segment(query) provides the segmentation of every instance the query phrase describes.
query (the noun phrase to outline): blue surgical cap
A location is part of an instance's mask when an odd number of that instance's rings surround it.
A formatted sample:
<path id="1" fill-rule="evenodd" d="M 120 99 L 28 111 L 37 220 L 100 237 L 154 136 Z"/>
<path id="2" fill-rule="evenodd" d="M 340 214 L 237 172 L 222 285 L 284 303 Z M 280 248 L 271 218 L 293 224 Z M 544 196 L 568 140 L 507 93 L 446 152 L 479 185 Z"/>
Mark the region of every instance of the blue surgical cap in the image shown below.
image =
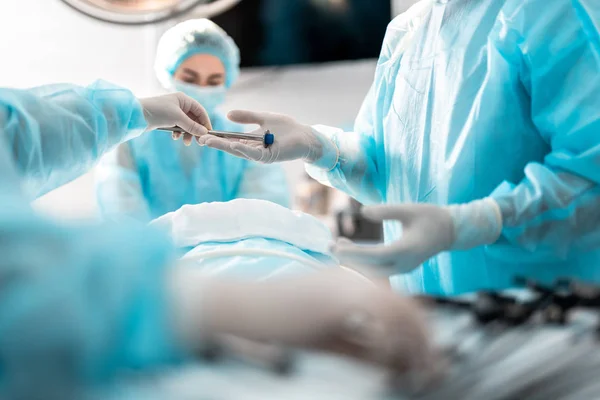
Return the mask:
<path id="1" fill-rule="evenodd" d="M 240 56 L 238 47 L 223 29 L 208 19 L 193 19 L 181 23 L 173 27 L 163 34 L 159 42 L 155 62 L 155 71 L 158 79 L 164 87 L 170 87 L 170 83 L 175 72 L 181 63 L 188 58 L 196 54 L 208 54 L 218 57 L 224 65 L 226 75 L 225 86 L 230 87 L 239 75 Z"/>

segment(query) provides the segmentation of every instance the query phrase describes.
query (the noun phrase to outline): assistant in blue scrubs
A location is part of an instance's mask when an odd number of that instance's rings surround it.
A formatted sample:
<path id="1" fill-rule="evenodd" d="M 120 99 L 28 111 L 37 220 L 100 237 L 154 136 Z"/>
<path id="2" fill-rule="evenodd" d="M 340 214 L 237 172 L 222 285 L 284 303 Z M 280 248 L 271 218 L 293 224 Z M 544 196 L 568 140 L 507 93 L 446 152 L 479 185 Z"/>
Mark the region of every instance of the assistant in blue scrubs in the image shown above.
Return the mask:
<path id="1" fill-rule="evenodd" d="M 238 198 L 247 198 L 268 200 L 289 207 L 289 191 L 284 172 L 281 166 L 260 164 L 238 158 L 208 147 L 186 146 L 180 141 L 173 141 L 170 133 L 157 131 L 124 144 L 103 159 L 96 173 L 96 191 L 102 217 L 113 219 L 132 218 L 145 222 L 179 209 L 182 205 L 209 202 L 223 202 Z M 178 24 L 163 35 L 158 45 L 155 68 L 158 79 L 167 90 L 184 92 L 202 104 L 210 115 L 213 130 L 242 131 L 243 127 L 228 120 L 218 108 L 223 102 L 227 91 L 239 76 L 240 53 L 232 39 L 217 25 L 206 19 L 195 19 Z"/>

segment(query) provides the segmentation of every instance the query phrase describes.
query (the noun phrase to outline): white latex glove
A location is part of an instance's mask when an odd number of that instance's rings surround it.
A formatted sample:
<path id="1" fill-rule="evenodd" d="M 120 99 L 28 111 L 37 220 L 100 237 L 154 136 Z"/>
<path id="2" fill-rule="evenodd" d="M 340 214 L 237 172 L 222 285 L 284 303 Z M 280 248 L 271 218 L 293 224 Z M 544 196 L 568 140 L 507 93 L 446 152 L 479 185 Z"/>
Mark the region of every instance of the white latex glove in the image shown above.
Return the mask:
<path id="1" fill-rule="evenodd" d="M 259 128 L 251 132 L 263 134 L 267 129 L 276 136 L 273 144 L 266 148 L 261 142 L 241 139 L 226 139 L 208 135 L 198 138 L 198 144 L 221 150 L 241 158 L 263 163 L 271 163 L 301 159 L 309 163 L 316 164 L 324 168 L 332 169 L 337 162 L 337 147 L 328 139 L 314 130 L 310 126 L 301 124 L 288 116 L 273 113 L 236 110 L 229 112 L 228 117 L 233 122 L 244 124 L 258 124 Z"/>
<path id="2" fill-rule="evenodd" d="M 340 239 L 332 249 L 343 265 L 359 270 L 368 268 L 372 271 L 390 275 L 409 272 L 421 265 L 425 261 L 441 252 L 449 250 L 465 250 L 480 246 L 494 243 L 498 238 L 502 229 L 502 220 L 499 207 L 494 200 L 488 198 L 461 205 L 441 206 L 426 204 L 409 204 L 373 206 L 363 208 L 362 212 L 365 217 L 373 221 L 396 220 L 402 224 L 402 233 L 400 239 L 387 245 L 357 245 L 346 239 Z"/>
<path id="3" fill-rule="evenodd" d="M 197 271 L 183 268 L 174 278 L 173 294 L 184 326 L 188 342 L 214 339 L 222 335 L 232 335 L 253 341 L 344 354 L 387 367 L 397 372 L 413 372 L 426 377 L 436 369 L 436 358 L 429 340 L 425 323 L 419 308 L 412 300 L 399 296 L 388 289 L 377 286 L 353 273 L 337 271 L 317 273 L 306 276 L 256 283 L 248 283 L 225 281 L 205 281 Z"/>
<path id="4" fill-rule="evenodd" d="M 193 136 L 197 136 L 205 135 L 208 129 L 212 129 L 210 119 L 205 109 L 196 101 L 190 97 L 182 93 L 173 93 L 165 95 L 147 98 L 139 100 L 143 108 L 145 118 L 148 125 L 146 131 L 177 126 L 188 132 L 183 135 L 184 144 L 188 146 L 191 144 Z M 176 140 L 182 136 L 182 133 L 173 133 L 173 139 Z"/>

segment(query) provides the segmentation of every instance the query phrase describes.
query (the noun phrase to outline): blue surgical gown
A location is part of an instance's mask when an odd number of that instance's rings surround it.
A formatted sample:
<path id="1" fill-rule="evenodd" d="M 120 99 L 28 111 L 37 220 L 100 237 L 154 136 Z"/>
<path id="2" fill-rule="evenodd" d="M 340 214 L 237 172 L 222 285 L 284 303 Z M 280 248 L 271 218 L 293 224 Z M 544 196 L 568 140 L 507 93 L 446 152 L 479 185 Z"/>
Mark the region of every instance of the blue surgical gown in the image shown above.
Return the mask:
<path id="1" fill-rule="evenodd" d="M 325 171 L 308 166 L 309 173 L 321 182 L 343 190 L 365 204 L 421 202 L 443 205 L 467 202 L 490 196 L 500 205 L 504 226 L 501 236 L 495 244 L 466 251 L 439 254 L 411 273 L 392 277 L 392 285 L 403 291 L 453 294 L 487 288 L 508 288 L 516 274 L 548 281 L 565 275 L 600 282 L 600 185 L 600 8 L 595 0 L 505 0 L 489 1 L 457 0 L 439 1 L 427 0 L 420 2 L 391 22 L 388 28 L 372 85 L 356 120 L 353 132 L 342 132 L 333 128 L 317 127 L 337 144 L 340 150 L 340 161 L 332 171 Z M 397 222 L 385 222 L 385 238 L 388 242 L 401 238 L 401 228 Z"/>
<path id="2" fill-rule="evenodd" d="M 172 243 L 160 233 L 138 225 L 103 225 L 69 226 L 52 221 L 34 212 L 29 204 L 30 200 L 73 179 L 90 168 L 98 157 L 122 141 L 140 135 L 146 126 L 141 106 L 129 91 L 101 82 L 85 88 L 68 85 L 54 85 L 28 90 L 0 89 L 0 249 L 0 398 L 82 398 L 77 392 L 77 382 L 102 382 L 118 370 L 155 366 L 177 360 L 183 355 L 173 332 L 165 289 L 165 274 L 173 259 Z"/>
<path id="3" fill-rule="evenodd" d="M 96 188 L 98 203 L 103 217 L 114 219 L 130 218 L 146 222 L 178 209 L 183 205 L 210 202 L 223 202 L 239 198 L 247 198 L 267 200 L 289 207 L 289 192 L 282 166 L 260 164 L 241 159 L 211 148 L 198 146 L 194 143 L 188 147 L 180 141 L 173 141 L 169 132 L 156 131 L 121 145 L 118 149 L 105 157 L 96 170 Z M 211 121 L 214 129 L 228 131 L 240 131 L 244 128 L 230 121 L 220 112 L 212 112 Z"/>

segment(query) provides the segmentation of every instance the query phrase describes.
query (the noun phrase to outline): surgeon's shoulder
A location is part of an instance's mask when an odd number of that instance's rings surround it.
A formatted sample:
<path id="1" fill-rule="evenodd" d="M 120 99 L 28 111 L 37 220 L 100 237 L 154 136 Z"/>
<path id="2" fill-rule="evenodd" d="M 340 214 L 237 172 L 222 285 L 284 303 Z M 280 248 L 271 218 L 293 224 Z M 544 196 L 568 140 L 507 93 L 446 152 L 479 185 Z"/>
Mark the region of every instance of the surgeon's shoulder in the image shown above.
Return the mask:
<path id="1" fill-rule="evenodd" d="M 554 37 L 575 33 L 580 30 L 590 33 L 594 33 L 593 37 L 597 39 L 598 29 L 594 21 L 600 20 L 600 9 L 597 5 L 597 0 L 506 0 L 504 5 L 498 17 L 499 24 L 504 28 L 519 32 L 524 39 L 534 39 L 550 41 Z M 547 33 L 553 33 L 548 38 Z"/>
<path id="2" fill-rule="evenodd" d="M 432 4 L 431 0 L 421 0 L 406 11 L 396 17 L 388 24 L 379 59 L 378 64 L 381 65 L 391 60 L 396 60 L 401 53 L 407 48 L 413 36 L 413 34 L 423 23 L 432 9 Z"/>
<path id="3" fill-rule="evenodd" d="M 588 45 L 593 42 L 600 47 L 598 40 L 599 35 L 596 21 L 600 21 L 600 8 L 595 4 L 598 0 L 507 0 L 498 16 L 495 32 L 497 40 L 514 43 L 526 57 L 530 57 L 543 59 L 557 55 L 557 51 L 566 51 L 575 46 Z"/>
<path id="4" fill-rule="evenodd" d="M 410 7 L 409 9 L 395 17 L 388 25 L 388 31 L 397 31 L 408 32 L 415 31 L 422 23 L 425 17 L 430 11 L 432 8 L 432 4 L 431 0 L 421 0 Z"/>

